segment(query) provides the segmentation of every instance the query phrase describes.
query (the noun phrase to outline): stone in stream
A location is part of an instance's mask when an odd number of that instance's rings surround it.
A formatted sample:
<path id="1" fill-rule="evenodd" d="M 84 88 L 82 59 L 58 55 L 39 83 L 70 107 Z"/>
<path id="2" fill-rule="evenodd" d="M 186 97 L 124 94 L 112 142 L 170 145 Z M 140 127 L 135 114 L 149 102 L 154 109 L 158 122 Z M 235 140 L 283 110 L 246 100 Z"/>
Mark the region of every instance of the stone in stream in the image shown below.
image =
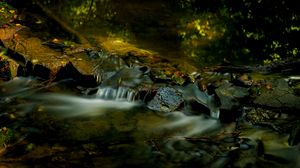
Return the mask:
<path id="1" fill-rule="evenodd" d="M 219 86 L 215 91 L 218 96 L 219 97 L 221 102 L 221 107 L 219 108 L 226 110 L 232 110 L 236 108 L 239 108 L 241 103 L 242 99 L 247 97 L 248 95 L 249 97 L 249 89 L 247 88 L 236 86 L 228 82 L 225 82 Z"/>
<path id="2" fill-rule="evenodd" d="M 117 71 L 108 78 L 101 83 L 101 86 L 107 86 L 116 87 L 120 86 L 125 87 L 129 87 L 133 88 L 136 87 L 141 84 L 146 83 L 152 84 L 152 83 L 151 79 L 147 76 L 147 71 L 143 72 L 143 67 L 125 67 Z"/>
<path id="3" fill-rule="evenodd" d="M 170 87 L 163 87 L 158 89 L 156 94 L 153 99 L 149 102 L 148 102 L 147 106 L 148 108 L 156 111 L 171 112 L 177 110 L 183 102 L 184 100 L 182 96 L 182 93 L 174 88 Z"/>
<path id="4" fill-rule="evenodd" d="M 219 106 L 220 106 L 216 96 L 217 95 L 213 94 L 209 95 L 209 94 L 200 90 L 196 83 L 194 84 L 190 84 L 184 87 L 182 91 L 183 91 L 183 96 L 185 100 L 189 102 L 189 101 L 194 100 L 208 108 L 210 112 L 210 116 L 213 118 L 219 118 L 220 113 Z"/>
<path id="5" fill-rule="evenodd" d="M 119 57 L 103 51 L 96 51 L 88 49 L 86 50 L 87 56 L 91 59 L 90 61 L 94 63 L 90 65 L 94 66 L 93 67 L 93 73 L 98 83 L 100 83 L 109 78 L 116 72 L 123 68 L 128 68 L 128 67 L 122 58 Z"/>
<path id="6" fill-rule="evenodd" d="M 152 100 L 147 104 L 147 107 L 153 110 L 158 111 L 170 112 L 178 110 L 184 101 L 188 102 L 193 100 L 196 101 L 204 106 L 209 109 L 211 118 L 219 118 L 220 111 L 219 110 L 219 105 L 216 99 L 215 95 L 209 95 L 205 92 L 200 91 L 197 85 L 195 84 L 190 84 L 186 86 L 176 89 L 172 87 L 163 87 L 158 89 L 156 94 Z"/>

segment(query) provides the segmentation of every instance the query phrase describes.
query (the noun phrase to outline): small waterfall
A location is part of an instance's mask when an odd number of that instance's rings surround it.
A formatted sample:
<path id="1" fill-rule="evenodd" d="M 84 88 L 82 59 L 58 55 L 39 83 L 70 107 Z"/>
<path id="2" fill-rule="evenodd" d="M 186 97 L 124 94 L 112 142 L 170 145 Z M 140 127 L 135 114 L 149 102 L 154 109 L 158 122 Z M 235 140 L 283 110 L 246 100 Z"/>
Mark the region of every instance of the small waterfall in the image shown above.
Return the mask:
<path id="1" fill-rule="evenodd" d="M 110 87 L 106 87 L 98 89 L 97 94 L 96 92 L 96 97 L 101 99 L 108 100 L 126 101 L 131 102 L 135 100 L 137 93 L 137 92 L 132 89 L 131 89 L 127 87 L 120 87 L 116 88 Z"/>

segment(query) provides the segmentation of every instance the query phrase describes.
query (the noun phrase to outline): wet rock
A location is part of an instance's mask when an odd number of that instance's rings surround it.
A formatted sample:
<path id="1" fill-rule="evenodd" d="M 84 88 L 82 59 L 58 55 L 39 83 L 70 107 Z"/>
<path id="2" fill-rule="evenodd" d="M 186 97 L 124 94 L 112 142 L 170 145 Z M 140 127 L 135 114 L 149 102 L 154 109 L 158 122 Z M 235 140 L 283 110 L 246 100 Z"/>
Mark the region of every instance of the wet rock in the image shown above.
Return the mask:
<path id="1" fill-rule="evenodd" d="M 184 99 L 188 102 L 192 100 L 196 101 L 209 109 L 210 113 L 210 116 L 214 118 L 219 118 L 220 113 L 219 106 L 220 108 L 220 104 L 219 100 L 215 94 L 213 94 L 209 95 L 209 94 L 200 90 L 196 83 L 194 84 L 190 84 L 186 86 L 182 89 Z"/>
<path id="2" fill-rule="evenodd" d="M 87 51 L 87 55 L 92 63 L 91 65 L 93 68 L 93 73 L 96 78 L 98 83 L 100 83 L 105 80 L 109 78 L 117 71 L 123 68 L 128 68 L 127 64 L 125 63 L 123 59 L 117 56 L 116 56 L 104 51 L 97 51 L 88 49 Z"/>
<path id="3" fill-rule="evenodd" d="M 147 71 L 144 72 L 144 67 L 135 67 L 129 68 L 130 67 L 125 67 L 113 73 L 113 75 L 102 82 L 101 86 L 107 86 L 116 87 L 120 86 L 125 87 L 132 87 L 130 88 L 136 87 L 140 84 L 152 84 L 152 83 L 151 79 L 147 76 Z"/>
<path id="4" fill-rule="evenodd" d="M 247 88 L 236 86 L 233 85 L 233 84 L 226 82 L 225 82 L 219 86 L 215 91 L 219 98 L 220 98 L 221 104 L 221 109 L 230 110 L 240 107 L 241 101 L 248 96 L 249 96 L 249 89 Z"/>
<path id="5" fill-rule="evenodd" d="M 152 100 L 147 104 L 147 107 L 153 110 L 157 111 L 170 112 L 174 111 L 180 107 L 184 100 L 183 101 L 182 93 L 175 89 L 171 87 L 163 87 L 158 89 L 156 94 Z"/>
<path id="6" fill-rule="evenodd" d="M 70 61 L 80 74 L 85 75 L 93 75 L 93 66 L 92 66 L 94 62 L 89 61 L 84 53 L 70 55 L 66 55 L 65 53 L 53 50 L 47 46 L 43 45 L 42 40 L 35 36 L 33 32 L 31 32 L 28 28 L 24 28 L 18 32 L 18 37 L 19 37 L 17 41 L 11 40 L 3 40 L 4 46 L 8 49 L 7 55 L 22 66 L 20 69 L 20 72 L 24 72 L 25 76 L 32 75 L 32 76 L 37 75 L 40 77 L 48 79 L 55 77 L 57 73 L 61 68 L 66 66 Z M 48 71 L 48 72 L 40 74 L 39 70 L 43 69 Z"/>
<path id="7" fill-rule="evenodd" d="M 57 81 L 65 79 L 72 79 L 78 83 L 80 85 L 88 87 L 95 87 L 97 84 L 92 75 L 84 75 L 78 71 L 78 69 L 70 62 L 64 66 L 59 69 L 55 76 L 55 80 Z M 43 70 L 45 70 L 43 74 L 47 73 L 47 69 L 48 70 L 50 69 L 43 68 Z M 37 65 L 33 66 L 35 67 L 34 70 L 36 69 Z"/>
<path id="8" fill-rule="evenodd" d="M 18 64 L 12 60 L 8 58 L 0 53 L 0 80 L 7 81 L 11 79 L 17 75 L 17 70 Z"/>
<path id="9" fill-rule="evenodd" d="M 265 89 L 263 87 L 261 93 L 254 101 L 255 104 L 276 108 L 282 108 L 284 107 L 292 109 L 300 109 L 300 96 L 296 96 L 294 93 L 293 89 L 289 86 L 287 81 L 283 79 L 274 79 L 276 80 L 271 80 L 267 82 L 269 83 Z"/>

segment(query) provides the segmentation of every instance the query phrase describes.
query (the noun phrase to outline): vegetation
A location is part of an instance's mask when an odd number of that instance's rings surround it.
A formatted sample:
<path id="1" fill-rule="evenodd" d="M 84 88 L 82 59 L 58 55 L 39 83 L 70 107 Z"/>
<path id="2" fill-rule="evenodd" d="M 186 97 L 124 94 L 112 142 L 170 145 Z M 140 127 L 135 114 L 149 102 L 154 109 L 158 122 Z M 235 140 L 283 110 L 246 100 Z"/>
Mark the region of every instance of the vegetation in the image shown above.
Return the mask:
<path id="1" fill-rule="evenodd" d="M 133 38 L 142 35 L 158 33 L 160 30 L 152 30 L 158 27 L 162 27 L 167 33 L 162 32 L 163 38 L 167 37 L 180 45 L 185 54 L 196 60 L 199 64 L 220 62 L 225 58 L 233 62 L 241 63 L 258 62 L 268 63 L 287 58 L 299 58 L 299 49 L 297 45 L 299 43 L 300 23 L 299 10 L 296 8 L 300 5 L 298 1 L 264 0 L 250 0 L 234 1 L 230 0 L 208 1 L 184 0 L 174 0 L 166 2 L 158 0 L 151 1 L 152 7 L 148 1 L 132 0 L 124 2 L 119 0 L 97 0 L 73 1 L 41 0 L 44 5 L 59 12 L 57 14 L 64 18 L 69 24 L 78 29 L 85 26 L 90 25 L 101 27 L 105 25 L 111 30 L 112 34 L 120 32 L 126 36 Z M 33 0 L 31 4 L 29 0 L 27 5 L 32 5 L 36 2 Z M 134 4 L 128 7 L 127 3 Z M 175 33 L 173 28 L 177 26 Z"/>
<path id="2" fill-rule="evenodd" d="M 222 1 L 211 1 L 207 2 L 199 1 L 182 1 L 184 8 L 192 9 L 195 14 L 202 13 L 198 19 L 203 19 L 203 13 L 208 13 L 209 15 L 213 15 L 216 17 L 210 17 L 214 20 L 218 20 L 223 24 L 216 25 L 222 33 L 222 37 L 204 49 L 211 52 L 208 53 L 220 54 L 227 58 L 234 60 L 235 57 L 244 57 L 245 61 L 250 60 L 264 60 L 265 63 L 269 63 L 273 61 L 278 61 L 284 58 L 290 58 L 299 57 L 299 50 L 297 46 L 299 42 L 299 11 L 296 6 L 299 6 L 299 2 L 281 1 L 277 0 L 273 1 L 269 0 L 254 0 L 256 1 L 245 0 L 237 2 L 237 1 L 224 0 Z M 211 26 L 210 30 L 217 29 L 212 27 Z M 202 51 L 199 48 L 197 52 Z M 195 18 L 194 22 L 198 20 Z"/>
<path id="3" fill-rule="evenodd" d="M 2 26 L 7 23 L 11 21 L 14 17 L 16 12 L 15 9 L 6 3 L 4 2 L 0 2 L 0 26 Z"/>

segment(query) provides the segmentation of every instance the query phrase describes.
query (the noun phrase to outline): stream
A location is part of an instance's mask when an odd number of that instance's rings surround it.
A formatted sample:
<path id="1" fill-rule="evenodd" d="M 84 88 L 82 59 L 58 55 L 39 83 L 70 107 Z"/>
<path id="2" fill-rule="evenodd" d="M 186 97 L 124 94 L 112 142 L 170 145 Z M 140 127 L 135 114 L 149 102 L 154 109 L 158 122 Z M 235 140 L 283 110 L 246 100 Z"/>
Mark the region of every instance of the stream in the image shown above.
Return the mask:
<path id="1" fill-rule="evenodd" d="M 60 167 L 72 167 L 76 166 L 89 167 L 127 167 L 200 167 L 270 167 L 299 167 L 300 152 L 297 146 L 291 146 L 287 144 L 288 135 L 281 134 L 266 128 L 251 125 L 241 118 L 237 122 L 223 123 L 205 114 L 192 114 L 186 109 L 174 112 L 153 111 L 148 108 L 143 101 L 134 99 L 122 99 L 115 97 L 100 97 L 96 95 L 83 95 L 83 88 L 71 87 L 72 81 L 66 80 L 46 85 L 37 79 L 26 77 L 18 77 L 0 85 L 1 93 L 1 127 L 9 128 L 14 134 L 2 149 L 0 165 L 6 167 Z"/>
<path id="2" fill-rule="evenodd" d="M 147 167 L 152 168 L 185 168 L 202 167 L 221 168 L 225 167 L 246 168 L 258 167 L 289 168 L 300 167 L 300 122 L 298 113 L 300 96 L 300 82 L 298 74 L 291 76 L 265 74 L 204 71 L 203 67 L 215 65 L 239 65 L 257 63 L 255 58 L 241 56 L 248 53 L 248 49 L 235 50 L 227 48 L 226 33 L 227 23 L 217 14 L 210 12 L 197 13 L 187 6 L 178 7 L 176 3 L 158 0 L 150 1 L 128 0 L 60 1 L 50 0 L 43 3 L 59 17 L 58 21 L 40 6 L 28 5 L 30 11 L 19 6 L 17 2 L 11 3 L 21 9 L 17 20 L 25 26 L 21 28 L 10 29 L 4 27 L 2 32 L 9 30 L 14 32 L 2 35 L 1 57 L 5 70 L 17 69 L 14 77 L 12 72 L 0 84 L 0 168 L 30 167 L 39 168 L 64 168 L 68 167 L 97 168 Z M 75 42 L 76 31 L 86 38 L 90 44 L 80 44 Z M 6 49 L 13 56 L 20 56 L 16 58 L 9 58 L 5 54 Z"/>

